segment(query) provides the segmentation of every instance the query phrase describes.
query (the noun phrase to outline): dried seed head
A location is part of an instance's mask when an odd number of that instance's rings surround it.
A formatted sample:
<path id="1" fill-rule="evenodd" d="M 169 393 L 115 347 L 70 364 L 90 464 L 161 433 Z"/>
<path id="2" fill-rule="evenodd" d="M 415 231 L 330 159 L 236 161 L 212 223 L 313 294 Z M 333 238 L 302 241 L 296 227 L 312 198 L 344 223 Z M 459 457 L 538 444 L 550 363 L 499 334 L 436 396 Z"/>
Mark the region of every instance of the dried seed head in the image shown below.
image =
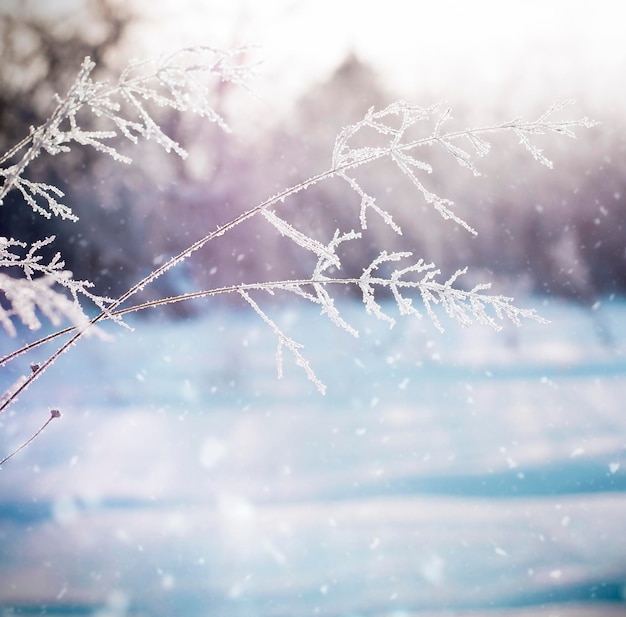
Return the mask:
<path id="1" fill-rule="evenodd" d="M 50 410 L 51 416 L 51 418 L 60 418 L 62 414 L 61 413 L 58 409 L 52 409 Z"/>

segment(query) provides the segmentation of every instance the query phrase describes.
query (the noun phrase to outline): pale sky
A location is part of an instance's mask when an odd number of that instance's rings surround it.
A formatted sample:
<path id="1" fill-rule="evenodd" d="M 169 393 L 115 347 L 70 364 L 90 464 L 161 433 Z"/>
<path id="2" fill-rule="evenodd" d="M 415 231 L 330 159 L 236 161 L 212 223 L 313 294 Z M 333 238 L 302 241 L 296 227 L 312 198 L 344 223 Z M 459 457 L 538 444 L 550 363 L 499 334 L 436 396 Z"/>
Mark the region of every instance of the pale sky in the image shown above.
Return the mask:
<path id="1" fill-rule="evenodd" d="M 151 27 L 136 38 L 144 54 L 190 44 L 211 44 L 217 46 L 248 44 L 259 46 L 258 57 L 263 61 L 260 78 L 253 87 L 265 100 L 287 97 L 302 91 L 311 80 L 322 80 L 350 50 L 373 65 L 403 97 L 429 97 L 423 104 L 431 104 L 433 96 L 484 98 L 528 96 L 547 106 L 557 99 L 583 94 L 601 106 L 622 106 L 623 78 L 626 73 L 626 45 L 624 38 L 626 3 L 603 0 L 531 0 L 517 1 L 495 0 L 291 0 L 135 0 L 150 15 Z"/>

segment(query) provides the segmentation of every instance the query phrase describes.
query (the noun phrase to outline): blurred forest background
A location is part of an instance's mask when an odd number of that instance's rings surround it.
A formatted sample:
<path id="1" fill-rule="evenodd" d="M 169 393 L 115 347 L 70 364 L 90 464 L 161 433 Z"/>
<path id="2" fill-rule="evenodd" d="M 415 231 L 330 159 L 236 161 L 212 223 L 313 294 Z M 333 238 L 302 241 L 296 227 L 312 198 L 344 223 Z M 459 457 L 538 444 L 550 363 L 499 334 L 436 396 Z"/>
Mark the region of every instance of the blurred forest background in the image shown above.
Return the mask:
<path id="1" fill-rule="evenodd" d="M 38 158 L 29 176 L 59 186 L 81 221 L 74 223 L 31 215 L 14 192 L 0 209 L 1 235 L 31 241 L 54 233 L 58 240 L 51 250 L 60 250 L 76 278 L 94 280 L 100 293 L 118 295 L 159 263 L 222 223 L 280 190 L 328 167 L 336 134 L 341 128 L 358 120 L 370 106 L 383 107 L 400 97 L 381 76 L 355 53 L 350 53 L 323 79 L 316 81 L 285 112 L 251 132 L 225 134 L 215 125 L 191 116 L 161 116 L 163 129 L 191 153 L 185 161 L 164 154 L 148 142 L 135 148 L 121 146 L 135 161 L 129 168 L 85 147 L 66 155 Z M 492 153 L 478 164 L 484 175 L 476 178 L 443 152 L 426 153 L 435 169 L 430 186 L 457 204 L 457 212 L 480 232 L 477 238 L 441 219 L 402 178 L 392 178 L 382 169 L 367 176 L 366 187 L 393 200 L 393 213 L 404 230 L 397 249 L 408 249 L 437 264 L 445 274 L 466 265 L 470 266 L 469 284 L 492 279 L 496 291 L 516 295 L 527 293 L 553 294 L 591 305 L 601 296 L 626 293 L 626 146 L 623 116 L 595 117 L 600 126 L 580 132 L 578 141 L 551 136 L 544 151 L 556 163 L 553 172 L 540 165 L 508 134 L 494 139 Z M 146 17 L 129 4 L 108 0 L 89 0 L 68 11 L 34 11 L 19 1 L 0 10 L 0 150 L 4 152 L 48 116 L 54 106 L 53 93 L 65 94 L 87 54 L 97 62 L 96 78 L 114 78 L 132 55 L 129 32 Z M 263 221 L 254 219 L 206 247 L 183 266 L 157 282 L 142 299 L 189 290 L 190 286 L 218 286 L 228 283 L 308 276 L 311 264 L 291 242 L 282 239 Z M 356 196 L 340 183 L 329 182 L 299 194 L 291 210 L 300 230 L 329 237 L 339 221 L 358 216 Z M 428 106 L 444 97 L 450 100 L 458 127 L 510 120 L 508 106 L 492 100 L 482 109 L 454 100 L 455 93 L 429 91 L 413 103 Z M 215 108 L 228 119 L 235 98 L 249 96 L 224 83 L 215 89 Z M 515 113 L 530 119 L 546 110 L 556 98 L 548 91 L 541 107 L 519 107 Z M 354 255 L 349 263 L 357 276 L 374 255 Z M 589 113 L 582 98 L 569 112 L 576 118 Z M 382 224 L 371 229 L 373 243 L 390 230 Z M 185 313 L 193 308 L 177 306 L 176 311 Z"/>

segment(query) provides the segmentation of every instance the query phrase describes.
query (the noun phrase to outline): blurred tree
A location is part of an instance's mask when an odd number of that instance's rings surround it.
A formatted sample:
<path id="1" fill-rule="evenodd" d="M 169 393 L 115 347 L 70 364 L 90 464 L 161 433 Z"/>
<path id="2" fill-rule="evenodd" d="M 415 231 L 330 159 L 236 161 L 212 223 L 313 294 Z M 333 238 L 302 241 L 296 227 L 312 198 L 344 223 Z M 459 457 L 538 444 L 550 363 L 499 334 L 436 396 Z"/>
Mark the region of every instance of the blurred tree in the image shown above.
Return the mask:
<path id="1" fill-rule="evenodd" d="M 576 193 L 581 206 L 575 221 L 578 239 L 578 248 L 589 272 L 595 291 L 601 294 L 626 294 L 626 179 L 623 171 L 626 167 L 626 125 L 614 121 L 609 123 L 613 130 L 609 139 L 603 140 L 605 147 L 603 157 L 596 157 L 596 164 L 583 175 L 580 188 Z"/>

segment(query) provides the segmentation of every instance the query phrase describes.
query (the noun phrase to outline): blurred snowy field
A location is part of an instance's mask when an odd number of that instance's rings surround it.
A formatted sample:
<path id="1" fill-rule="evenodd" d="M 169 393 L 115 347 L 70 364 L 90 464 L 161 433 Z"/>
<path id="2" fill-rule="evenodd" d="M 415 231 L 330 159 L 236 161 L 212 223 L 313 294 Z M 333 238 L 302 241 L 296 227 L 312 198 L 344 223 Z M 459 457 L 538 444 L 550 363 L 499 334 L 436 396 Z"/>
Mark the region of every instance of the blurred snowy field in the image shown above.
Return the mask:
<path id="1" fill-rule="evenodd" d="M 494 332 L 482 326 L 466 329 L 447 323 L 441 335 L 426 321 L 399 321 L 393 329 L 365 315 L 360 305 L 345 304 L 346 315 L 362 332 L 358 340 L 334 328 L 307 307 L 280 309 L 274 316 L 305 346 L 303 352 L 329 391 L 322 397 L 285 352 L 285 379 L 276 380 L 274 336 L 252 311 L 207 309 L 206 316 L 184 322 L 134 321 L 135 333 L 107 326 L 116 341 L 85 340 L 65 356 L 0 420 L 2 453 L 16 447 L 46 419 L 50 407 L 59 407 L 64 415 L 0 471 L 0 615 L 24 614 L 124 616 L 276 616 L 407 617 L 411 616 L 608 617 L 626 614 L 626 315 L 626 303 L 608 301 L 592 309 L 531 298 L 524 302 L 552 321 Z M 4 387 L 28 369 L 28 358 L 2 370 Z"/>

